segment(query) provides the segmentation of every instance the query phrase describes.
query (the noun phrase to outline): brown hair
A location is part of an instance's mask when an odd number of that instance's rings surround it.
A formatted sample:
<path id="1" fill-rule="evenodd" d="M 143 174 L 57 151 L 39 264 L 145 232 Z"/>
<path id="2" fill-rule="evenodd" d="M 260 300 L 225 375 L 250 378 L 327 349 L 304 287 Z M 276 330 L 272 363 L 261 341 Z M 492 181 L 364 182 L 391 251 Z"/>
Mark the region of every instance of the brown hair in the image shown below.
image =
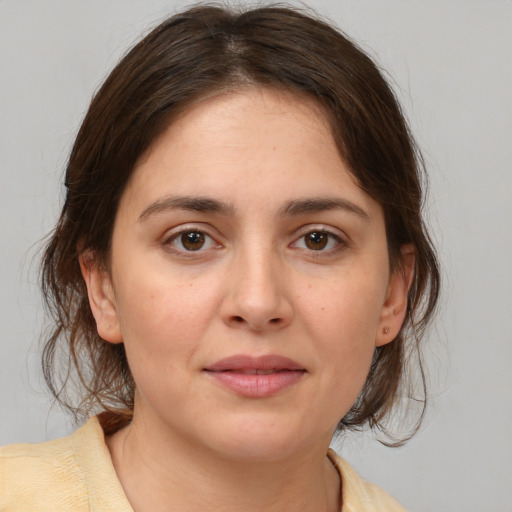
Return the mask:
<path id="1" fill-rule="evenodd" d="M 65 182 L 67 194 L 59 221 L 46 246 L 41 275 L 43 295 L 54 321 L 46 339 L 43 357 L 44 377 L 57 400 L 77 414 L 87 416 L 93 411 L 110 411 L 111 428 L 115 429 L 129 421 L 133 408 L 134 386 L 123 345 L 110 344 L 100 338 L 89 306 L 86 288 L 79 269 L 78 255 L 85 249 L 91 250 L 98 262 L 107 266 L 114 221 L 119 201 L 137 160 L 175 115 L 195 101 L 219 91 L 235 89 L 251 84 L 291 91 L 313 98 L 325 112 L 340 152 L 363 189 L 382 205 L 384 211 L 391 268 L 400 271 L 400 245 L 412 242 L 416 251 L 414 279 L 410 290 L 407 317 L 400 333 L 392 343 L 377 348 L 366 383 L 357 401 L 339 424 L 339 430 L 367 425 L 379 428 L 404 389 L 410 355 L 418 350 L 423 331 L 433 314 L 439 293 L 439 271 L 436 256 L 421 217 L 423 169 L 422 161 L 394 94 L 371 59 L 336 29 L 315 17 L 295 9 L 273 6 L 238 12 L 215 6 L 198 6 L 165 20 L 131 50 L 117 65 L 93 99 L 74 143 L 67 167 Z M 74 380 L 78 387 L 78 400 L 64 391 Z M 425 392 L 425 377 L 420 363 L 421 384 Z M 59 368 L 65 368 L 64 375 L 59 374 Z M 60 361 L 65 353 L 68 361 Z"/>

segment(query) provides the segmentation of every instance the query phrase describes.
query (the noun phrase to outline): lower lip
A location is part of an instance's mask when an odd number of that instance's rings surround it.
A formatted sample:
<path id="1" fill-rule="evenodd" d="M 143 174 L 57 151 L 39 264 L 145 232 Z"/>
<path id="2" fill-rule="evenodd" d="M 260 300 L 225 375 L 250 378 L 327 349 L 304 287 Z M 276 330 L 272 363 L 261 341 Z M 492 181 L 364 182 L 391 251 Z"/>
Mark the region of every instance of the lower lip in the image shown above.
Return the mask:
<path id="1" fill-rule="evenodd" d="M 228 371 L 223 371 L 217 372 L 213 371 L 207 372 L 214 380 L 235 392 L 243 396 L 254 398 L 261 398 L 273 395 L 297 383 L 303 378 L 305 371 L 298 371 L 285 371 L 268 374 L 247 374 Z"/>

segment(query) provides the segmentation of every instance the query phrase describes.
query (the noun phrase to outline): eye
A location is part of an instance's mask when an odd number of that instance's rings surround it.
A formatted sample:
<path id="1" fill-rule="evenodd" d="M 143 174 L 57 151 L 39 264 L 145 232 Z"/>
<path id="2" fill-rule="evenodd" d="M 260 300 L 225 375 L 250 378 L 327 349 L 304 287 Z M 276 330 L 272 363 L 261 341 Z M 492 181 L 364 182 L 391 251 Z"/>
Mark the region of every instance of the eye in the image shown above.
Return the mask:
<path id="1" fill-rule="evenodd" d="M 180 251 L 192 252 L 209 249 L 216 246 L 216 243 L 211 236 L 199 230 L 185 230 L 187 231 L 182 231 L 170 237 L 165 243 Z"/>
<path id="2" fill-rule="evenodd" d="M 325 252 L 330 250 L 334 250 L 344 243 L 339 236 L 324 230 L 313 230 L 304 234 L 295 242 L 291 245 L 300 249 L 319 252 Z"/>

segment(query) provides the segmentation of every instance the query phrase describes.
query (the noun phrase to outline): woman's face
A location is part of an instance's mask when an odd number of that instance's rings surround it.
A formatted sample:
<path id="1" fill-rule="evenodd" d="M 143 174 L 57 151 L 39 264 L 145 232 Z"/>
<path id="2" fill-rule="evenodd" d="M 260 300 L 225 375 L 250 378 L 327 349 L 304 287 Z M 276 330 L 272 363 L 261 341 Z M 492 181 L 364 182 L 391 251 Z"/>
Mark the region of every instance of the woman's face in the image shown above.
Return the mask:
<path id="1" fill-rule="evenodd" d="M 200 102 L 171 124 L 139 161 L 120 202 L 113 234 L 110 274 L 83 267 L 100 336 L 111 342 L 123 342 L 136 385 L 135 420 L 142 417 L 151 430 L 192 442 L 194 446 L 236 457 L 280 457 L 296 450 L 328 445 L 337 423 L 351 407 L 365 382 L 375 347 L 391 341 L 401 326 L 407 290 L 402 275 L 390 276 L 383 212 L 378 204 L 360 189 L 339 155 L 325 118 L 310 100 L 263 89 L 249 88 Z"/>

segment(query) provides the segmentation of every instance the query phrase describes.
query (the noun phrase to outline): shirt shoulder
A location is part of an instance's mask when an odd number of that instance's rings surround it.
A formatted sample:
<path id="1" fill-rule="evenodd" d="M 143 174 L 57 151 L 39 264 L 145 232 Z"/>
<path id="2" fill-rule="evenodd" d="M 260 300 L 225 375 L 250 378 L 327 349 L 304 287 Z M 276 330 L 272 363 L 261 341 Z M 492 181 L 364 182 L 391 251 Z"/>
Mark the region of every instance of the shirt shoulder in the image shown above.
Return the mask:
<path id="1" fill-rule="evenodd" d="M 99 421 L 96 416 L 70 436 L 38 444 L 15 444 L 0 448 L 0 512 L 83 512 L 115 510 L 133 512 L 127 501 L 114 470 Z"/>
<path id="2" fill-rule="evenodd" d="M 356 471 L 348 463 L 332 450 L 329 450 L 329 457 L 339 472 L 342 483 L 342 500 L 343 506 L 341 512 L 407 512 L 405 508 L 396 501 L 393 497 L 377 486 L 366 481 L 358 475 Z"/>
<path id="3" fill-rule="evenodd" d="M 48 510 L 50 505 L 54 506 L 56 510 L 83 511 L 88 510 L 86 495 L 86 486 L 82 479 L 70 437 L 38 444 L 15 444 L 0 448 L 0 511 L 5 512 L 28 510 L 36 512 Z"/>

